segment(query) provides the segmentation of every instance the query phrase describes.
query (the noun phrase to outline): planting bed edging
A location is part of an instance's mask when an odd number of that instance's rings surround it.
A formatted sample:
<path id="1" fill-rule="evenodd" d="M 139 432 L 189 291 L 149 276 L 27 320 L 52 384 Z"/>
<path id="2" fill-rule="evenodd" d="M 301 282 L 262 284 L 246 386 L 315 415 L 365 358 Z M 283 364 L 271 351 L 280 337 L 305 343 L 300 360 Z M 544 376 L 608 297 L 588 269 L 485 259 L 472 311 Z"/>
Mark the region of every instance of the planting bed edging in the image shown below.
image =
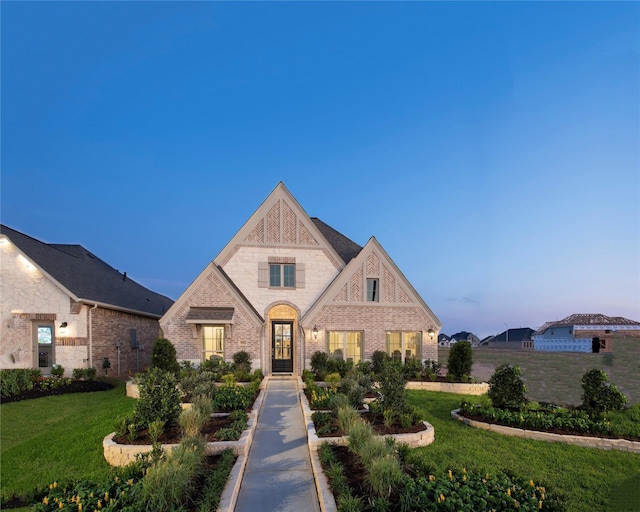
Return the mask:
<path id="1" fill-rule="evenodd" d="M 264 389 L 261 390 L 254 403 L 254 407 L 249 414 L 248 427 L 242 433 L 239 441 L 219 441 L 206 443 L 205 452 L 206 455 L 215 455 L 229 448 L 233 450 L 234 455 L 239 456 L 248 454 L 257 423 L 256 418 L 264 397 Z M 114 431 L 103 439 L 103 450 L 104 456 L 108 463 L 113 466 L 123 466 L 135 461 L 136 455 L 142 453 L 150 452 L 152 449 L 152 445 L 127 445 L 115 443 L 113 439 L 115 433 Z M 171 450 L 178 446 L 178 444 L 165 444 L 160 446 L 165 450 Z"/>
<path id="2" fill-rule="evenodd" d="M 621 439 L 614 439 L 584 436 L 574 435 L 564 435 L 539 431 L 528 430 L 483 422 L 463 417 L 459 414 L 460 408 L 450 412 L 452 417 L 468 425 L 480 429 L 493 431 L 505 435 L 549 442 L 559 442 L 576 445 L 584 447 L 611 450 L 613 449 L 635 453 L 640 453 L 640 442 Z"/>
<path id="3" fill-rule="evenodd" d="M 422 390 L 472 395 L 482 395 L 487 393 L 489 388 L 488 383 L 459 383 L 437 382 L 426 382 L 408 381 L 406 387 L 408 389 Z"/>
<path id="4" fill-rule="evenodd" d="M 348 436 L 336 437 L 319 437 L 316 432 L 312 417 L 313 412 L 310 408 L 308 400 L 303 391 L 300 392 L 300 400 L 307 428 L 308 442 L 310 449 L 315 450 L 318 446 L 324 442 L 339 445 L 346 445 L 348 442 Z M 399 442 L 405 443 L 411 447 L 425 446 L 432 443 L 435 438 L 435 432 L 433 426 L 425 421 L 426 430 L 417 433 L 399 434 L 383 437 L 392 437 Z"/>
<path id="5" fill-rule="evenodd" d="M 131 398 L 140 399 L 139 389 L 139 385 L 131 381 L 126 381 L 126 396 Z M 265 379 L 263 378 L 260 385 L 260 389 L 264 389 L 264 385 Z M 246 386 L 250 384 L 246 382 L 239 382 L 236 384 Z M 224 385 L 221 383 L 217 383 L 217 385 Z"/>

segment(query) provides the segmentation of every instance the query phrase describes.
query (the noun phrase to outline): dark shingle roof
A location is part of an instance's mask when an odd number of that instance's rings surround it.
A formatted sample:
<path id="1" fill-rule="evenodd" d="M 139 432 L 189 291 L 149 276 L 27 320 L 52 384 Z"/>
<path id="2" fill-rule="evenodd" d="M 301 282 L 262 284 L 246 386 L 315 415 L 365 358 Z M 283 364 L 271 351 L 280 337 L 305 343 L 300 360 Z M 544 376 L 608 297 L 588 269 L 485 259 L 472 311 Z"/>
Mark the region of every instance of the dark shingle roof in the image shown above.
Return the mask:
<path id="1" fill-rule="evenodd" d="M 515 342 L 530 341 L 532 335 L 535 331 L 530 328 L 512 328 L 497 335 L 490 340 L 492 342 L 507 342 L 507 331 L 508 333 L 508 342 Z"/>
<path id="2" fill-rule="evenodd" d="M 159 317 L 166 312 L 173 303 L 172 299 L 149 290 L 122 274 L 80 245 L 50 244 L 44 243 L 1 224 L 0 231 L 39 267 L 78 298 L 86 302 L 95 302 L 121 309 L 140 312 Z"/>
<path id="3" fill-rule="evenodd" d="M 316 217 L 315 217 L 310 218 L 325 238 L 343 260 L 345 263 L 349 263 L 350 260 L 357 256 L 362 249 L 363 248 Z"/>

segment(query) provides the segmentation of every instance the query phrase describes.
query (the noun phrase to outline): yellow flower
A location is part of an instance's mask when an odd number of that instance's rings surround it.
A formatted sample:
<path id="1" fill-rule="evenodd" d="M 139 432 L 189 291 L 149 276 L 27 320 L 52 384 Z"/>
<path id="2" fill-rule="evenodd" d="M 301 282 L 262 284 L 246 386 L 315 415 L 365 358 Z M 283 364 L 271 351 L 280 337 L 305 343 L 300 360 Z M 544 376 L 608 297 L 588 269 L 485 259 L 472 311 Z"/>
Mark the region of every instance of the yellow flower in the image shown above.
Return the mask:
<path id="1" fill-rule="evenodd" d="M 465 475 L 467 471 L 466 468 L 462 468 L 464 469 L 462 470 Z"/>
<path id="2" fill-rule="evenodd" d="M 81 512 L 82 510 L 82 504 L 80 503 L 78 503 L 78 511 Z"/>
<path id="3" fill-rule="evenodd" d="M 486 473 L 485 478 L 487 480 L 489 480 L 490 476 L 489 473 Z"/>
<path id="4" fill-rule="evenodd" d="M 53 484 L 50 484 L 49 487 L 50 490 L 53 489 Z"/>
<path id="5" fill-rule="evenodd" d="M 45 496 L 43 499 L 43 504 L 48 505 L 49 503 L 48 497 Z"/>
<path id="6" fill-rule="evenodd" d="M 53 488 L 56 488 L 57 487 L 57 483 L 58 482 L 54 481 L 53 486 Z"/>
<path id="7" fill-rule="evenodd" d="M 463 475 L 463 482 L 466 482 L 467 479 L 466 475 Z"/>
<path id="8" fill-rule="evenodd" d="M 544 501 L 540 500 L 538 505 L 539 510 L 541 510 L 543 506 L 543 502 Z"/>
<path id="9" fill-rule="evenodd" d="M 515 509 L 519 509 L 519 503 L 518 501 L 514 499 L 514 505 Z"/>
<path id="10" fill-rule="evenodd" d="M 436 479 L 434 475 L 429 475 L 429 481 L 431 482 L 436 480 L 434 479 Z"/>
<path id="11" fill-rule="evenodd" d="M 453 477 L 452 472 L 450 469 L 448 472 L 448 477 L 451 481 Z"/>
<path id="12" fill-rule="evenodd" d="M 59 502 L 58 508 L 61 509 L 62 509 L 64 505 L 63 502 Z"/>
<path id="13" fill-rule="evenodd" d="M 104 496 L 105 501 L 109 499 L 109 492 L 107 491 Z"/>
<path id="14" fill-rule="evenodd" d="M 509 488 L 508 487 L 507 492 L 508 496 L 511 496 L 511 489 Z"/>
<path id="15" fill-rule="evenodd" d="M 531 487 L 535 487 L 534 481 L 531 479 L 529 482 L 529 484 Z"/>
<path id="16" fill-rule="evenodd" d="M 127 482 L 128 485 L 131 486 L 133 485 L 133 479 L 129 479 Z"/>
<path id="17" fill-rule="evenodd" d="M 102 508 L 102 504 L 100 500 L 98 500 L 97 504 L 97 508 L 100 509 Z"/>

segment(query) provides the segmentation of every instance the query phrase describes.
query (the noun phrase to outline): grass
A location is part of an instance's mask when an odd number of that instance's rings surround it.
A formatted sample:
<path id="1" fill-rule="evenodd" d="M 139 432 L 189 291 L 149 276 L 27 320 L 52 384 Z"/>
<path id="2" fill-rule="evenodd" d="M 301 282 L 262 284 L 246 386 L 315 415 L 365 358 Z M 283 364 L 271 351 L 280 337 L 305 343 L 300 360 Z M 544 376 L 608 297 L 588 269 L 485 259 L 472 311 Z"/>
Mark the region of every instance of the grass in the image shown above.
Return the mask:
<path id="1" fill-rule="evenodd" d="M 78 478 L 98 478 L 108 475 L 110 467 L 104 459 L 102 441 L 105 436 L 114 430 L 114 424 L 117 417 L 133 410 L 136 400 L 126 397 L 124 384 L 120 382 L 114 390 L 103 392 L 71 394 L 3 404 L 0 409 L 0 451 L 1 493 L 4 498 L 14 495 L 30 497 L 35 488 L 41 488 L 54 481 L 67 480 Z"/>
<path id="2" fill-rule="evenodd" d="M 534 400 L 578 405 L 581 401 L 582 388 L 579 380 L 587 370 L 594 368 L 605 370 L 611 380 L 627 397 L 629 405 L 640 402 L 640 378 L 638 378 L 638 361 L 640 357 L 640 338 L 625 338 L 620 335 L 613 335 L 612 340 L 613 353 L 595 354 L 559 352 L 540 352 L 519 350 L 482 348 L 473 350 L 474 371 L 480 365 L 494 368 L 504 363 L 516 364 L 521 368 L 527 388 L 527 397 Z M 446 364 L 449 352 L 448 348 L 438 347 L 439 361 Z"/>
<path id="3" fill-rule="evenodd" d="M 532 479 L 545 485 L 565 497 L 568 510 L 572 512 L 584 512 L 596 510 L 626 512 L 640 510 L 640 455 L 617 451 L 607 451 L 562 444 L 520 439 L 472 428 L 450 417 L 450 411 L 457 408 L 461 400 L 474 400 L 478 397 L 424 391 L 408 390 L 409 402 L 419 408 L 428 422 L 435 427 L 435 441 L 431 445 L 415 449 L 411 454 L 426 467 L 449 469 L 473 469 L 483 472 L 501 471 Z"/>

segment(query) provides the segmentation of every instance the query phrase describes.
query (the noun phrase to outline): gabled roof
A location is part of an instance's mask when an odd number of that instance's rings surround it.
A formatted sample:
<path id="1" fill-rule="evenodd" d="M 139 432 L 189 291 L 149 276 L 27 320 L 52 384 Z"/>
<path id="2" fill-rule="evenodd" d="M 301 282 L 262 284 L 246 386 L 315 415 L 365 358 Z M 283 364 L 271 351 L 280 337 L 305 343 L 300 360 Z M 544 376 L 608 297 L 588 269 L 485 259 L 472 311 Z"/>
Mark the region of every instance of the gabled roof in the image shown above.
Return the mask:
<path id="1" fill-rule="evenodd" d="M 474 342 L 478 343 L 480 341 L 478 337 L 472 333 L 466 331 L 462 331 L 455 334 L 451 335 L 450 339 L 452 340 L 454 339 L 457 341 L 467 341 Z"/>
<path id="2" fill-rule="evenodd" d="M 339 232 L 316 217 L 311 217 L 312 222 L 313 222 L 325 238 L 343 260 L 346 263 L 358 255 L 363 248 Z"/>
<path id="3" fill-rule="evenodd" d="M 104 306 L 159 318 L 173 303 L 172 299 L 149 290 L 118 271 L 80 245 L 54 244 L 47 244 L 6 226 L 0 224 L 0 233 L 6 237 L 30 260 L 41 270 L 72 296 L 75 301 L 86 303 L 98 303 Z"/>
<path id="4" fill-rule="evenodd" d="M 530 341 L 532 335 L 535 331 L 530 328 L 513 328 L 503 332 L 497 335 L 490 340 L 492 342 L 515 342 Z"/>
<path id="5" fill-rule="evenodd" d="M 573 314 L 561 320 L 548 322 L 546 322 L 535 332 L 540 334 L 553 327 L 574 326 L 578 325 L 583 326 L 593 325 L 596 326 L 640 326 L 640 322 L 621 317 L 611 317 L 601 314 Z"/>

